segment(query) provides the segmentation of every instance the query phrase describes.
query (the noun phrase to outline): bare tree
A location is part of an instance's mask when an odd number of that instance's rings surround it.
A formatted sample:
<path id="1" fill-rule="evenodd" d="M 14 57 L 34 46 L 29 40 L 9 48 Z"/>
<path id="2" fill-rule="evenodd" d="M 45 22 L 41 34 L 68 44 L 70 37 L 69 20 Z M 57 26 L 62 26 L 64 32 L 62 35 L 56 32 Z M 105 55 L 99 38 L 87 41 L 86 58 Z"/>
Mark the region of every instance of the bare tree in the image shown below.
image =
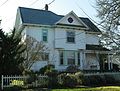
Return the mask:
<path id="1" fill-rule="evenodd" d="M 101 38 L 102 38 L 103 41 L 104 39 L 104 43 L 102 43 L 110 47 L 116 46 L 118 50 L 119 48 L 120 50 L 120 0 L 96 0 L 96 5 L 98 13 L 98 17 L 99 17 L 101 21 L 100 25 L 101 25 L 103 30 L 104 30 L 105 33 L 103 34 Z"/>
<path id="2" fill-rule="evenodd" d="M 30 69 L 35 62 L 38 61 L 46 59 L 45 58 L 45 53 L 48 52 L 48 49 L 43 42 L 40 42 L 38 41 L 34 38 L 28 35 L 27 35 L 24 44 L 25 42 L 26 50 L 23 56 L 26 58 L 26 59 L 23 64 L 24 68 L 30 70 Z"/>

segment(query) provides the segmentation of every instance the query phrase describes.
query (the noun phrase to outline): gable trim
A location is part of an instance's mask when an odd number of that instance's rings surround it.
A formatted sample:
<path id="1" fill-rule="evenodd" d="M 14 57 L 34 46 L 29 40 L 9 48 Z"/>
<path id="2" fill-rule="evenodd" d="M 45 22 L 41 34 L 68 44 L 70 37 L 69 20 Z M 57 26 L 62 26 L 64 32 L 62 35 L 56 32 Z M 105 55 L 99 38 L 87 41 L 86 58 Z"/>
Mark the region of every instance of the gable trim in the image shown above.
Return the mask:
<path id="1" fill-rule="evenodd" d="M 85 27 L 83 28 L 89 29 L 89 28 L 77 15 L 72 11 L 69 13 L 61 19 L 55 23 L 56 25 L 60 24 L 60 22 L 64 20 L 64 17 L 65 19 L 68 15 L 72 14 L 80 23 L 83 23 L 81 24 Z M 61 25 L 65 25 L 67 24 L 63 24 Z M 67 25 L 69 25 L 68 23 Z M 79 26 L 78 24 L 77 26 Z M 74 25 L 73 24 L 73 26 L 74 26 Z"/>

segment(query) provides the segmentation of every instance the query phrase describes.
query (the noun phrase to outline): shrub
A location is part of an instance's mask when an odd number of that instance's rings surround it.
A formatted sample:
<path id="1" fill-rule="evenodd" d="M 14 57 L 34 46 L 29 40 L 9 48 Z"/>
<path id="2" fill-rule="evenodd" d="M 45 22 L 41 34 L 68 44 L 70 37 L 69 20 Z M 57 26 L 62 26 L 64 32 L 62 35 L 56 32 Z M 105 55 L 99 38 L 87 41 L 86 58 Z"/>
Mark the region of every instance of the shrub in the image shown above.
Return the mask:
<path id="1" fill-rule="evenodd" d="M 114 78 L 118 78 L 113 75 L 115 74 L 106 74 L 104 75 L 106 82 L 106 84 L 109 85 L 115 85 L 120 84 L 120 81 L 117 79 Z"/>
<path id="2" fill-rule="evenodd" d="M 33 81 L 34 83 L 37 78 L 37 74 L 34 74 L 36 73 L 31 70 L 24 70 L 23 73 L 23 75 L 28 76 L 28 77 L 26 81 L 26 83 L 31 84 Z"/>
<path id="3" fill-rule="evenodd" d="M 75 72 L 75 77 L 76 75 L 78 85 L 82 85 L 83 83 L 83 73 L 81 72 L 77 72 L 76 74 Z"/>
<path id="4" fill-rule="evenodd" d="M 4 88 L 4 90 L 2 91 L 21 91 L 22 89 L 23 88 L 18 86 L 14 86 L 12 87 Z"/>
<path id="5" fill-rule="evenodd" d="M 92 86 L 102 86 L 106 84 L 104 77 L 99 75 L 86 75 L 85 77 L 84 75 L 84 80 L 83 84 L 85 85 Z"/>
<path id="6" fill-rule="evenodd" d="M 59 84 L 63 85 L 61 86 L 70 87 L 76 87 L 74 86 L 78 85 L 77 77 L 73 74 L 67 74 L 63 73 L 65 74 L 61 74 L 58 76 L 60 80 L 59 79 Z"/>
<path id="7" fill-rule="evenodd" d="M 47 65 L 41 68 L 38 73 L 41 74 L 43 74 L 47 71 L 53 70 L 55 68 L 54 65 L 50 64 L 48 65 Z"/>
<path id="8" fill-rule="evenodd" d="M 74 65 L 71 65 L 67 67 L 66 70 L 66 71 L 70 73 L 74 73 L 79 71 L 78 66 Z"/>
<path id="9" fill-rule="evenodd" d="M 47 70 L 45 73 L 45 75 L 49 76 L 48 77 L 49 83 L 48 81 L 48 86 L 51 88 L 56 88 L 58 85 L 58 80 L 57 75 L 58 77 L 58 72 L 55 70 Z"/>

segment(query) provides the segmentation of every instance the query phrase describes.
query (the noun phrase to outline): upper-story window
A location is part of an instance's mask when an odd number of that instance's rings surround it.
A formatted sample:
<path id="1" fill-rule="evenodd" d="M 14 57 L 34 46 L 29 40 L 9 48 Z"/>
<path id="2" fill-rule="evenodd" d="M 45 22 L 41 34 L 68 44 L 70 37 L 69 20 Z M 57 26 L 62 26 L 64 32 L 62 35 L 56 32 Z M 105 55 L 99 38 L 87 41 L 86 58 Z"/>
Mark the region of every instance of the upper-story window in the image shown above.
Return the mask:
<path id="1" fill-rule="evenodd" d="M 67 31 L 67 42 L 74 43 L 75 41 L 75 32 L 73 31 Z"/>
<path id="2" fill-rule="evenodd" d="M 42 32 L 42 40 L 45 42 L 49 41 L 48 40 L 48 30 L 47 29 L 43 29 Z"/>

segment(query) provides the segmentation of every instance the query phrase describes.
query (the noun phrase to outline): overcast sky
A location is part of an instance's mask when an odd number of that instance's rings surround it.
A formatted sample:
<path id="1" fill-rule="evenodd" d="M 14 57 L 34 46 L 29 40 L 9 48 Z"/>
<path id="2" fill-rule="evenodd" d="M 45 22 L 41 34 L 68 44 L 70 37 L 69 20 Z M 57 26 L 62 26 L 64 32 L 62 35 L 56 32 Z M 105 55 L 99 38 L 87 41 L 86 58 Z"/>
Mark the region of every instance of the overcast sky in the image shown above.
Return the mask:
<path id="1" fill-rule="evenodd" d="M 20 7 L 25 7 L 39 9 L 43 9 L 46 3 L 47 4 L 49 3 L 53 0 L 0 0 L 0 19 L 2 19 L 2 22 L 1 27 L 2 27 L 4 31 L 8 32 L 13 28 L 15 20 L 17 8 Z M 89 17 L 86 15 L 87 14 L 94 20 L 97 20 L 96 16 L 97 14 L 96 9 L 92 6 L 95 6 L 95 0 L 56 0 L 51 4 L 49 6 L 49 10 L 57 14 L 61 15 L 65 15 L 69 13 L 70 11 L 74 11 L 79 17 Z M 83 11 L 81 10 L 85 10 L 84 11 L 83 13 Z M 86 13 L 84 13 L 85 11 L 87 13 L 85 14 Z"/>

